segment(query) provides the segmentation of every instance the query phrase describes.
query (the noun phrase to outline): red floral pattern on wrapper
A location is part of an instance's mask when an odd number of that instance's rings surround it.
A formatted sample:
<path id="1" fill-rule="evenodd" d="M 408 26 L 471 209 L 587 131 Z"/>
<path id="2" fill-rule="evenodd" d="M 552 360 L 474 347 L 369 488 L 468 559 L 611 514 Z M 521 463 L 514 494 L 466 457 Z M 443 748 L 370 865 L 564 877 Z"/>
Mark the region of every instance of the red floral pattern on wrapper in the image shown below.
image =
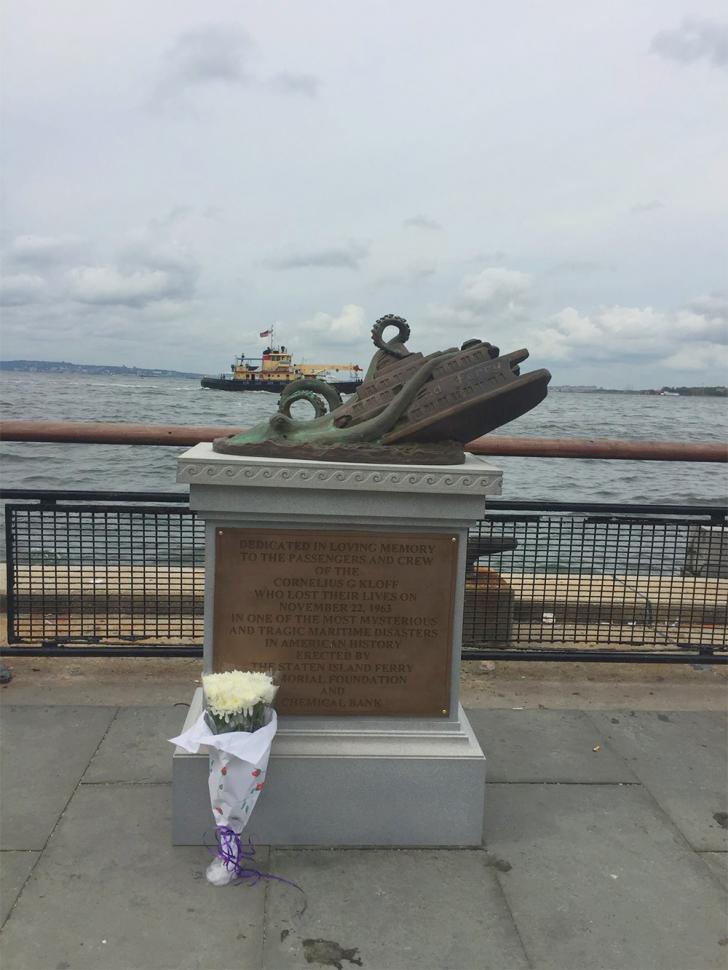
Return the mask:
<path id="1" fill-rule="evenodd" d="M 217 823 L 225 825 L 239 833 L 245 829 L 264 784 L 263 780 L 267 766 L 270 752 L 251 770 L 251 765 L 224 751 L 214 750 L 210 754 L 211 771 L 209 777 L 209 785 L 212 808 L 217 817 Z"/>
<path id="2" fill-rule="evenodd" d="M 249 820 L 259 796 L 264 787 L 264 779 L 269 758 L 270 748 L 254 768 L 251 764 L 221 750 L 212 749 L 210 755 L 209 790 L 215 821 L 218 826 L 224 826 L 239 834 L 243 832 Z M 220 859 L 216 858 L 208 867 L 207 879 L 215 885 L 225 885 L 235 878 L 235 872 Z"/>
<path id="3" fill-rule="evenodd" d="M 228 828 L 239 835 L 246 827 L 264 785 L 273 737 L 276 733 L 277 721 L 275 711 L 271 711 L 269 724 L 251 733 L 237 732 L 214 735 L 201 717 L 186 733 L 171 741 L 195 754 L 202 745 L 207 745 L 209 753 L 209 770 L 208 781 L 212 813 L 217 830 Z M 217 885 L 223 885 L 235 878 L 235 873 L 217 857 L 208 868 L 207 879 Z M 246 761 L 227 749 L 232 747 L 242 754 L 255 753 L 256 762 Z"/>

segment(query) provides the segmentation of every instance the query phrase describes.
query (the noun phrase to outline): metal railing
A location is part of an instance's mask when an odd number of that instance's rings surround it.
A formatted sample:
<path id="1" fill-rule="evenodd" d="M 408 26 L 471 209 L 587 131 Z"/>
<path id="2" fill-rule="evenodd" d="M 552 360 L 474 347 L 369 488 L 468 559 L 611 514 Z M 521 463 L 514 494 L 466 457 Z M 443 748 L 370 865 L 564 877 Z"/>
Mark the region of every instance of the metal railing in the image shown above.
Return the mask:
<path id="1" fill-rule="evenodd" d="M 463 658 L 694 661 L 728 661 L 728 530 L 724 508 L 489 501 L 487 514 L 470 533 L 463 628 Z M 203 629 L 204 539 L 202 523 L 189 508 L 184 493 L 34 491 L 6 489 L 0 495 L 6 501 L 5 524 L 9 647 L 0 653 L 162 656 L 200 655 Z"/>
<path id="2" fill-rule="evenodd" d="M 0 497 L 13 500 L 5 504 L 5 544 L 7 576 L 8 643 L 43 643 L 46 650 L 62 643 L 145 642 L 144 654 L 160 639 L 171 643 L 162 647 L 163 655 L 200 654 L 199 645 L 181 642 L 202 637 L 204 585 L 204 525 L 188 507 L 188 494 L 176 493 L 3 490 Z"/>
<path id="3" fill-rule="evenodd" d="M 503 436 L 489 434 L 469 442 L 465 447 L 466 452 L 478 455 L 592 459 L 708 462 L 728 463 L 728 447 L 725 443 L 564 438 L 560 439 Z M 162 446 L 187 446 L 239 433 L 245 429 L 238 426 L 201 426 L 90 422 L 5 420 L 0 423 L 0 440 L 9 441 Z"/>
<path id="4" fill-rule="evenodd" d="M 619 645 L 636 651 L 642 660 L 647 647 L 651 656 L 686 651 L 705 655 L 726 650 L 728 627 L 728 532 L 724 510 L 693 507 L 542 503 L 535 507 L 533 503 L 489 503 L 489 513 L 469 534 L 472 549 L 502 547 L 504 551 L 469 567 L 466 583 L 463 647 L 496 648 L 494 655 L 503 656 L 502 648 L 539 643 L 541 655 L 551 645 L 574 645 L 592 653 L 602 645 Z"/>

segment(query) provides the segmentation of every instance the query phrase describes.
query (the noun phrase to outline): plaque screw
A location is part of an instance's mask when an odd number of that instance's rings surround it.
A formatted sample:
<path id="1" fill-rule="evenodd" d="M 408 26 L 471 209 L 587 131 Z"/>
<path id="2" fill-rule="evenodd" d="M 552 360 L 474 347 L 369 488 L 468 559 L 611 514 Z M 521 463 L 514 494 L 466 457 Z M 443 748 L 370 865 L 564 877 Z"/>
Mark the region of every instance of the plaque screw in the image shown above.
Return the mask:
<path id="1" fill-rule="evenodd" d="M 453 542 L 457 542 L 457 538 L 456 537 L 452 537 L 451 541 Z"/>
<path id="2" fill-rule="evenodd" d="M 440 712 L 444 715 L 447 715 L 448 712 L 447 709 L 442 709 L 442 712 Z"/>

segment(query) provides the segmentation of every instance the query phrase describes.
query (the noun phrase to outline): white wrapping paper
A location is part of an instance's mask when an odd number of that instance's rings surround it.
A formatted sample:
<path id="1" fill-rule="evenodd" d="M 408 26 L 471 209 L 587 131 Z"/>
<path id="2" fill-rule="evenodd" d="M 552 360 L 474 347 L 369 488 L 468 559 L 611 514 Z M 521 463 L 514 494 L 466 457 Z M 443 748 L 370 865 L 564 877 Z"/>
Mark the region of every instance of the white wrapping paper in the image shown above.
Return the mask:
<path id="1" fill-rule="evenodd" d="M 184 734 L 169 740 L 174 744 L 193 754 L 198 752 L 202 746 L 210 747 L 209 760 L 210 765 L 209 788 L 212 811 L 216 826 L 225 826 L 240 834 L 245 827 L 264 785 L 272 742 L 277 729 L 276 711 L 272 709 L 269 723 L 254 732 L 234 732 L 215 734 L 208 725 L 204 713 Z M 222 859 L 215 859 L 208 868 L 207 879 L 218 885 L 225 884 L 235 878 L 235 872 L 229 871 Z"/>

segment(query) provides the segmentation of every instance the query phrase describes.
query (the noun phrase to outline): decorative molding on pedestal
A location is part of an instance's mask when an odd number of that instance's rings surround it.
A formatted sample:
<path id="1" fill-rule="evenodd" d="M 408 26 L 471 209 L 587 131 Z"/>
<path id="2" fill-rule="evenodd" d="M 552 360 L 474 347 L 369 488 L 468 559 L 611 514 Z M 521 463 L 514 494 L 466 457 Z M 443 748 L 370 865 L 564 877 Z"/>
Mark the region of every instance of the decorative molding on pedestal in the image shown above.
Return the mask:
<path id="1" fill-rule="evenodd" d="M 467 494 L 499 494 L 502 472 L 477 456 L 467 455 L 464 464 L 442 466 L 372 465 L 290 459 L 261 458 L 245 456 L 230 456 L 213 452 L 211 443 L 201 443 L 179 457 L 177 482 L 201 485 L 254 486 L 373 492 L 396 490 L 400 492 Z"/>

